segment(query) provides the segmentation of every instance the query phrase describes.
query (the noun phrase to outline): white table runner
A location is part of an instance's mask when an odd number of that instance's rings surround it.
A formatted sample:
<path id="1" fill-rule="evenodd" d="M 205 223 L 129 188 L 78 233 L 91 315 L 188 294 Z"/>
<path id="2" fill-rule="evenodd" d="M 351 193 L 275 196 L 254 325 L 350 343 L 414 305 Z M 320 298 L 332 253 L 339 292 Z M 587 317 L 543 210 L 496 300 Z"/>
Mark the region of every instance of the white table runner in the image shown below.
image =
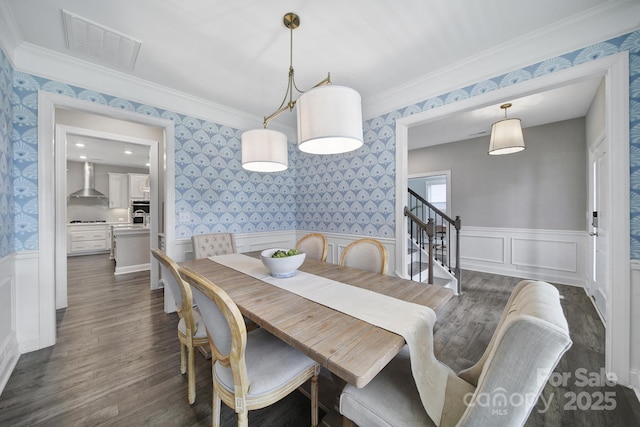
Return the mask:
<path id="1" fill-rule="evenodd" d="M 230 254 L 208 258 L 215 262 L 298 295 L 402 336 L 407 343 L 410 351 L 413 375 L 425 409 L 434 422 L 439 426 L 443 406 L 449 369 L 435 358 L 433 350 L 433 326 L 436 320 L 435 312 L 428 307 L 412 303 L 301 271 L 297 271 L 295 276 L 288 278 L 273 278 L 259 259 L 240 254 Z"/>

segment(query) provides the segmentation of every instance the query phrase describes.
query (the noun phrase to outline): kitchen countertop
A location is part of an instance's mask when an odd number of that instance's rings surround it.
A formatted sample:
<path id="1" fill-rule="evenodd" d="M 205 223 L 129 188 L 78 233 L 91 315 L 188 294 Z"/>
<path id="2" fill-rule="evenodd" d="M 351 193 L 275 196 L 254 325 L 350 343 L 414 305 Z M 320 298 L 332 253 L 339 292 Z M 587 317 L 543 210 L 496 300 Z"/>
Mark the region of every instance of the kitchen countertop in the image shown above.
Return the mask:
<path id="1" fill-rule="evenodd" d="M 113 229 L 113 235 L 118 236 L 132 234 L 149 234 L 150 230 L 149 228 L 141 225 L 129 225 L 131 226 L 115 227 Z"/>
<path id="2" fill-rule="evenodd" d="M 131 223 L 123 222 L 85 222 L 83 223 L 68 223 L 65 225 L 70 226 L 89 226 L 104 225 L 109 226 L 113 225 L 124 226 L 129 226 L 133 225 Z"/>

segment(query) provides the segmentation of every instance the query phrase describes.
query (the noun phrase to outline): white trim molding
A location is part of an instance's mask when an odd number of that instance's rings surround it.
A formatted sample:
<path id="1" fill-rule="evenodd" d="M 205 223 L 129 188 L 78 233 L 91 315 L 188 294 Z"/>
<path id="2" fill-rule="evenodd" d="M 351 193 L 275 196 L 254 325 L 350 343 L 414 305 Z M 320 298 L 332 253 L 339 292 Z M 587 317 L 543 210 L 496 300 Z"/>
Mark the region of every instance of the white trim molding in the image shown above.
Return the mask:
<path id="1" fill-rule="evenodd" d="M 543 230 L 476 227 L 463 226 L 460 234 L 461 260 L 461 269 L 471 270 L 522 278 L 541 280 L 550 282 L 585 287 L 585 251 L 587 239 L 586 232 L 559 230 Z"/>

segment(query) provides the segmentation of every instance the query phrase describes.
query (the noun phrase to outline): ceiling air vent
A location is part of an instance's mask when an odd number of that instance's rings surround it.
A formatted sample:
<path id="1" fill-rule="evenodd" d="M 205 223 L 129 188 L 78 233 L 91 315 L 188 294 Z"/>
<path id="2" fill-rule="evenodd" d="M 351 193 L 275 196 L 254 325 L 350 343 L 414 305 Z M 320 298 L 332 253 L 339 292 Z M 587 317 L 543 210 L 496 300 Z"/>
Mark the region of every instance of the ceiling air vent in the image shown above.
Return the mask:
<path id="1" fill-rule="evenodd" d="M 133 70 L 139 50 L 141 42 L 131 37 L 122 34 L 64 10 L 62 11 L 67 47 L 73 51 L 87 58 L 103 65 L 126 70 Z"/>

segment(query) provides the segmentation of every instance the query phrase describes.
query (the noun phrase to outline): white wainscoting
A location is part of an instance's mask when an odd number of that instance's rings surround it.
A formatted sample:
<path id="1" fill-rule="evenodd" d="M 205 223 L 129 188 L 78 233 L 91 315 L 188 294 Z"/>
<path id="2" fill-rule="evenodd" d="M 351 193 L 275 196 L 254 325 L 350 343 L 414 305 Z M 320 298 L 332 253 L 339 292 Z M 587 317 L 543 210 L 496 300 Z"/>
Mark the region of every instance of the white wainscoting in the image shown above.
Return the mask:
<path id="1" fill-rule="evenodd" d="M 24 353 L 37 350 L 51 344 L 41 345 L 42 338 L 40 329 L 41 321 L 41 302 L 39 268 L 39 256 L 38 251 L 22 251 L 16 253 L 15 271 L 16 277 L 16 332 L 20 353 Z"/>
<path id="2" fill-rule="evenodd" d="M 630 324 L 630 332 L 629 336 L 631 337 L 630 348 L 630 383 L 640 400 L 640 260 L 632 260 L 630 264 L 631 268 L 631 292 L 630 311 L 631 315 Z"/>
<path id="3" fill-rule="evenodd" d="M 463 226 L 460 235 L 460 244 L 461 268 L 471 270 L 524 278 L 585 287 L 586 249 L 587 238 L 586 232 L 557 230 L 542 230 L 475 227 Z"/>
<path id="4" fill-rule="evenodd" d="M 369 237 L 367 236 L 360 236 L 331 233 L 321 233 L 324 234 L 328 241 L 328 251 L 327 262 L 335 264 L 339 264 L 340 257 L 345 247 L 352 242 L 359 239 Z M 387 271 L 391 274 L 396 271 L 395 264 L 395 258 L 396 242 L 395 238 L 384 238 L 374 237 L 387 249 L 388 263 L 388 267 Z M 311 231 L 307 231 L 301 230 L 296 232 L 296 241 L 309 234 L 314 233 Z"/>
<path id="5" fill-rule="evenodd" d="M 0 259 L 0 271 L 4 272 L 0 279 L 0 394 L 1 394 L 19 358 L 20 354 L 19 347 L 16 335 L 16 292 L 15 267 L 15 252 Z"/>

